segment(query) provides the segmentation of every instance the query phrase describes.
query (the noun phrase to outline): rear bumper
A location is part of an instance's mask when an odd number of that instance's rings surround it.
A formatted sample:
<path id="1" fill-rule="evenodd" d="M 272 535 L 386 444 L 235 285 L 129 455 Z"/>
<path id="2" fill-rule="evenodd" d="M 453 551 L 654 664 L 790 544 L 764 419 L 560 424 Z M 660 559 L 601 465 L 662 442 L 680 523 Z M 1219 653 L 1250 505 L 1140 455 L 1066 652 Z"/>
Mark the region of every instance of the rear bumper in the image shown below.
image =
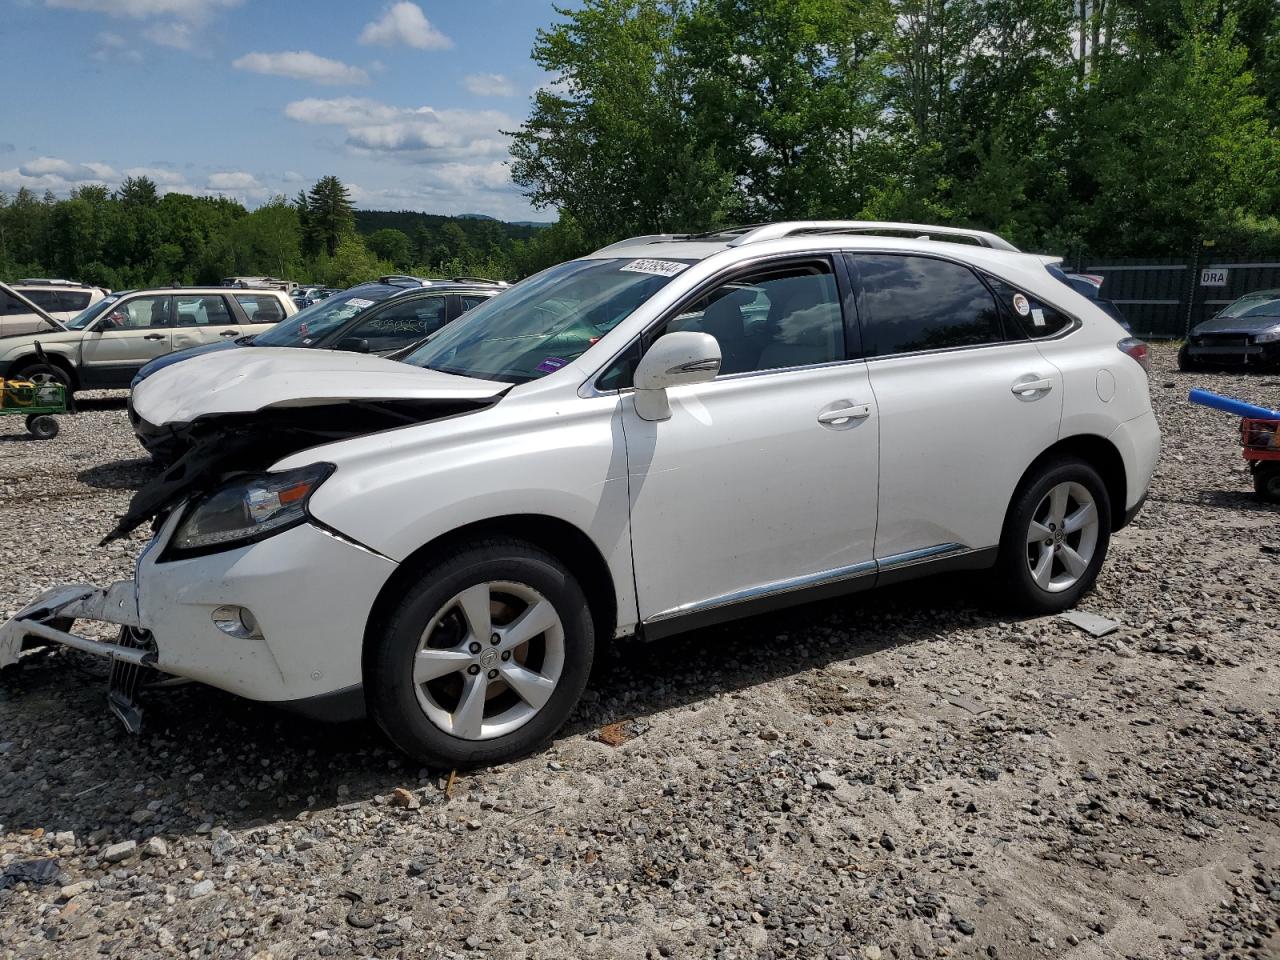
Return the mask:
<path id="1" fill-rule="evenodd" d="M 1126 525 L 1137 515 L 1146 500 L 1151 479 L 1160 453 L 1161 435 L 1154 413 L 1149 411 L 1142 415 L 1119 425 L 1108 438 L 1120 453 L 1125 467 L 1126 492 L 1120 526 Z"/>

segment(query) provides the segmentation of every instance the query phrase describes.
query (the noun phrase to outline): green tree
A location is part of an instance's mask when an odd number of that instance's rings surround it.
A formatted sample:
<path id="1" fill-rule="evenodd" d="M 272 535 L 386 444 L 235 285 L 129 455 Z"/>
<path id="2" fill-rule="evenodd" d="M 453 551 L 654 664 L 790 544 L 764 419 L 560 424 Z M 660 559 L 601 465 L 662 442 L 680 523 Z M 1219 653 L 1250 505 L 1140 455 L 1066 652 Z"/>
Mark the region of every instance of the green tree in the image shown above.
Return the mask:
<path id="1" fill-rule="evenodd" d="M 408 270 L 414 260 L 413 244 L 407 234 L 396 228 L 385 228 L 374 232 L 366 238 L 367 247 L 376 257 L 394 264 L 397 269 Z"/>
<path id="2" fill-rule="evenodd" d="M 308 249 L 318 252 L 322 250 L 332 257 L 336 256 L 339 243 L 344 237 L 354 232 L 354 209 L 347 189 L 337 176 L 326 176 L 317 181 L 308 194 L 305 220 L 308 240 Z"/>

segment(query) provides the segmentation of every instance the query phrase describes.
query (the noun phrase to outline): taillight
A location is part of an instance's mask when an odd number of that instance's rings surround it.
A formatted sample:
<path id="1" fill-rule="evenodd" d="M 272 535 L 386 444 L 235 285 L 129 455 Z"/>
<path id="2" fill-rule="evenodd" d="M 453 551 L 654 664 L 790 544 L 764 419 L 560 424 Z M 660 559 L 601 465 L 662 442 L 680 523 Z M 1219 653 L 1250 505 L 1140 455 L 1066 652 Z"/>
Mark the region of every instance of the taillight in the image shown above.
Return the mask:
<path id="1" fill-rule="evenodd" d="M 1116 344 L 1119 350 L 1139 363 L 1146 371 L 1150 372 L 1150 349 L 1147 343 L 1139 339 L 1130 337 L 1121 340 Z"/>

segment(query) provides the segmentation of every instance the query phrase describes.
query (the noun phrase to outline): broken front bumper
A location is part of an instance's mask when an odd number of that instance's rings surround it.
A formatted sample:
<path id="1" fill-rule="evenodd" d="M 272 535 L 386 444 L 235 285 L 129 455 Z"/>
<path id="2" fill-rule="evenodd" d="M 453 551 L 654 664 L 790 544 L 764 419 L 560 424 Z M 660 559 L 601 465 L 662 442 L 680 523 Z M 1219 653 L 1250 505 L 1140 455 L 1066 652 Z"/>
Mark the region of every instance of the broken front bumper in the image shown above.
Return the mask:
<path id="1" fill-rule="evenodd" d="M 361 687 L 364 634 L 375 599 L 397 565 L 393 561 L 311 524 L 302 524 L 251 545 L 214 554 L 161 562 L 162 548 L 176 525 L 177 517 L 169 520 L 138 560 L 134 579 L 101 589 L 83 585 L 63 586 L 46 592 L 0 628 L 0 667 L 15 662 L 27 639 L 55 643 L 112 659 L 128 676 L 150 666 L 167 675 L 200 682 L 252 700 L 282 704 L 310 700 Z M 72 619 L 102 622 L 122 628 L 117 642 L 94 639 L 76 631 Z M 257 629 L 230 633 L 218 626 L 223 608 L 247 610 Z"/>
<path id="2" fill-rule="evenodd" d="M 48 590 L 0 627 L 0 669 L 15 663 L 27 639 L 55 643 L 136 666 L 155 666 L 156 658 L 154 651 L 85 637 L 61 629 L 58 623 L 76 619 L 103 621 L 135 629 L 140 627 L 135 581 L 120 581 L 106 588 L 97 588 L 87 585 L 64 585 Z"/>

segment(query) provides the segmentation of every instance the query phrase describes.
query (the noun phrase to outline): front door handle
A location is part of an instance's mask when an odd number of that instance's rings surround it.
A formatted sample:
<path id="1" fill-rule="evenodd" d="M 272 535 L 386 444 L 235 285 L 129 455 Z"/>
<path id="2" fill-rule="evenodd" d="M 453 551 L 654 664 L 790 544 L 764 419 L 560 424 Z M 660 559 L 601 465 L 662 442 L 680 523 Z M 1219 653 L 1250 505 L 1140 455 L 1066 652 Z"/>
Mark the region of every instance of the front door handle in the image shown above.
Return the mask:
<path id="1" fill-rule="evenodd" d="M 233 337 L 238 335 L 238 330 L 231 329 L 233 330 L 227 330 L 221 331 L 219 335 L 222 337 Z"/>
<path id="2" fill-rule="evenodd" d="M 1053 387 L 1053 380 L 1046 378 L 1035 378 L 1035 374 L 1015 380 L 1010 389 L 1012 393 L 1024 399 L 1034 399 L 1037 394 L 1041 395 L 1050 391 Z"/>
<path id="3" fill-rule="evenodd" d="M 148 334 L 144 335 L 143 339 L 150 341 L 159 341 L 165 339 L 165 335 L 155 334 Z"/>
<path id="4" fill-rule="evenodd" d="M 871 404 L 851 404 L 832 409 L 824 410 L 818 414 L 817 419 L 820 424 L 836 426 L 843 425 L 851 422 L 869 418 L 871 414 Z"/>

